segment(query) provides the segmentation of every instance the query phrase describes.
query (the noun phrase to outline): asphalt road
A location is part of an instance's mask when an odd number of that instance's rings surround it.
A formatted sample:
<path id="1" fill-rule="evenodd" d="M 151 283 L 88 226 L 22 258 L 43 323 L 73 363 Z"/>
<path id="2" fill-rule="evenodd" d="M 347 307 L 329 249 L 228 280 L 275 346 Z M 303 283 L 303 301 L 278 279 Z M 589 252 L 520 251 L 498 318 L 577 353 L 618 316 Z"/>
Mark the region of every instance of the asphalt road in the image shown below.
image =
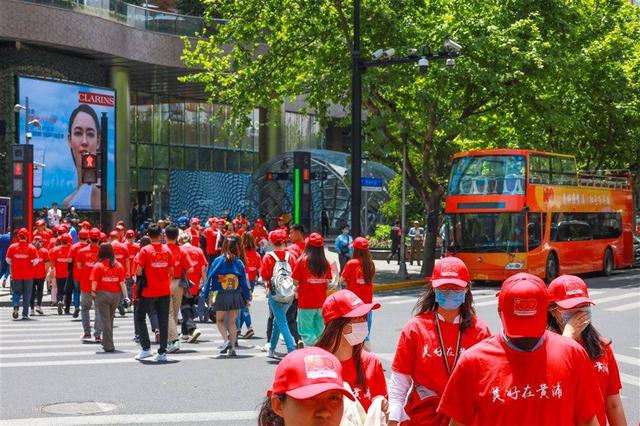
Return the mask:
<path id="1" fill-rule="evenodd" d="M 133 328 L 131 314 L 116 320 L 116 354 L 103 354 L 99 345 L 80 342 L 81 323 L 68 317 L 58 317 L 53 308 L 47 308 L 43 317 L 35 317 L 30 321 L 12 321 L 9 308 L 0 308 L 0 425 L 83 424 L 198 424 L 255 425 L 256 410 L 270 385 L 276 364 L 258 349 L 265 341 L 264 334 L 267 312 L 263 289 L 258 289 L 253 308 L 256 338 L 241 342 L 237 360 L 217 354 L 221 339 L 212 323 L 199 325 L 204 334 L 198 344 L 183 344 L 180 353 L 170 355 L 170 362 L 161 366 L 151 361 L 143 364 L 133 360 L 138 347 L 132 342 Z M 622 396 L 628 424 L 640 423 L 640 270 L 617 271 L 612 277 L 588 277 L 590 291 L 597 304 L 593 311 L 594 323 L 603 335 L 612 339 L 619 365 L 623 384 Z M 382 294 L 375 298 L 384 305 L 374 316 L 373 349 L 380 356 L 388 373 L 400 330 L 410 315 L 419 291 L 414 289 Z M 477 311 L 495 332 L 500 328 L 496 309 L 495 286 L 478 285 L 474 289 Z M 59 414 L 49 414 L 46 407 L 57 403 L 73 403 L 60 409 Z"/>

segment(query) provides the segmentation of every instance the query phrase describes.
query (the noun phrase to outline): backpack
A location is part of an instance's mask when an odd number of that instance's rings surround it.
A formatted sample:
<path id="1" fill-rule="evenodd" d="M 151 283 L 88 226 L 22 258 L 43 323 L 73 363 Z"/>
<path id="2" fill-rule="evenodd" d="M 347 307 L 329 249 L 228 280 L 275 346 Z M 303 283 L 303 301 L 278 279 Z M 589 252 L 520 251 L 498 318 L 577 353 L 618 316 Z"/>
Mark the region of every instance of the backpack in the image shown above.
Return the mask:
<path id="1" fill-rule="evenodd" d="M 287 304 L 293 302 L 295 291 L 295 287 L 293 282 L 291 265 L 288 262 L 290 254 L 286 252 L 284 260 L 280 260 L 274 252 L 270 252 L 268 253 L 275 261 L 271 282 L 271 293 L 276 302 Z"/>

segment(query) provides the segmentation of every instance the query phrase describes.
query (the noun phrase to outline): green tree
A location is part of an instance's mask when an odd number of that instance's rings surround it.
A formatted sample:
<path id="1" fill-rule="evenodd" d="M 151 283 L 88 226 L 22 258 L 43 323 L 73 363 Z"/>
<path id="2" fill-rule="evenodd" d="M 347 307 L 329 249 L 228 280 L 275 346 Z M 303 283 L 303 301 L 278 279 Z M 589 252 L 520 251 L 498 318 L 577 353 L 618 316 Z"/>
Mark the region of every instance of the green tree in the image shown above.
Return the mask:
<path id="1" fill-rule="evenodd" d="M 640 152 L 638 138 L 638 10 L 622 1 L 519 0 L 462 2 L 454 0 L 364 0 L 362 6 L 362 57 L 383 46 L 401 52 L 425 45 L 436 51 L 447 37 L 464 45 L 463 55 L 453 70 L 435 64 L 423 75 L 410 65 L 371 69 L 363 77 L 363 106 L 367 112 L 363 130 L 369 135 L 367 149 L 373 157 L 399 169 L 402 133 L 407 132 L 410 160 L 407 170 L 408 182 L 423 207 L 424 222 L 436 224 L 452 153 L 470 145 L 480 146 L 525 147 L 580 153 L 587 166 L 627 166 Z M 185 40 L 184 61 L 203 70 L 190 78 L 204 84 L 213 101 L 231 106 L 231 123 L 242 125 L 247 113 L 255 106 L 276 107 L 287 97 L 305 95 L 309 108 L 325 120 L 330 103 L 349 108 L 353 2 L 349 0 L 265 0 L 258 6 L 251 0 L 210 0 L 206 5 L 229 19 L 227 23 L 195 43 Z M 431 226 L 427 241 L 423 273 L 430 274 L 435 249 L 436 227 Z"/>

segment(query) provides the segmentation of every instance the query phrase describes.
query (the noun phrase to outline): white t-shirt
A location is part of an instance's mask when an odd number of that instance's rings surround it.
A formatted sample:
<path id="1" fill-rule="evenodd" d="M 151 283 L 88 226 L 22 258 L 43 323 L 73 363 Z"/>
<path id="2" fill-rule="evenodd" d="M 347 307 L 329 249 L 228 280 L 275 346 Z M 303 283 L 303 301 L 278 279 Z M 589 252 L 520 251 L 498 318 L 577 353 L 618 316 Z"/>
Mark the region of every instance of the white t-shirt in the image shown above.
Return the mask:
<path id="1" fill-rule="evenodd" d="M 48 210 L 47 216 L 48 220 L 50 226 L 56 226 L 60 224 L 60 222 L 62 215 L 62 211 L 59 209 L 55 210 L 55 212 L 53 208 Z"/>

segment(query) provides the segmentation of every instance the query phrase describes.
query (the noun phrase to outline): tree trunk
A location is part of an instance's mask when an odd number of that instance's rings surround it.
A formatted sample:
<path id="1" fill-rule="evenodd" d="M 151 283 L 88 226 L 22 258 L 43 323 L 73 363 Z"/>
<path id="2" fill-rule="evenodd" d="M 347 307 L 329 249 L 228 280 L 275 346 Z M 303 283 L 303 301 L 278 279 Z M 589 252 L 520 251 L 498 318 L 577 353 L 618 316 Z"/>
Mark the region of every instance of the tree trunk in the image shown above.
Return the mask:
<path id="1" fill-rule="evenodd" d="M 436 244 L 438 232 L 438 219 L 442 194 L 442 189 L 438 188 L 437 190 L 432 190 L 429 196 L 426 217 L 426 232 L 425 245 L 423 253 L 423 259 L 421 270 L 421 275 L 425 277 L 431 276 L 436 257 Z"/>

